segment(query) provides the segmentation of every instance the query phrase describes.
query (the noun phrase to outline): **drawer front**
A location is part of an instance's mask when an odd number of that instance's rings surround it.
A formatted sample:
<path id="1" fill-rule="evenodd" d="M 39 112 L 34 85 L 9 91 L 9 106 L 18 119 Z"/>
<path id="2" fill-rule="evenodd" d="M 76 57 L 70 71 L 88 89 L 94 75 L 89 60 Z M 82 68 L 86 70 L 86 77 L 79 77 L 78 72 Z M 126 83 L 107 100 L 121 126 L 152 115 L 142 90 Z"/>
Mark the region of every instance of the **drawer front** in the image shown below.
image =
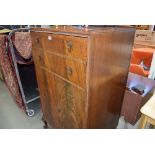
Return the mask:
<path id="1" fill-rule="evenodd" d="M 66 36 L 65 39 L 65 52 L 68 56 L 72 56 L 77 58 L 84 59 L 86 60 L 87 58 L 88 44 L 88 40 L 89 39 L 85 38 L 70 36 Z"/>
<path id="2" fill-rule="evenodd" d="M 56 53 L 65 54 L 65 49 L 64 51 L 65 46 L 64 41 L 64 36 L 62 35 L 58 35 L 45 33 L 43 34 L 42 35 L 42 43 L 43 49 L 49 49 L 49 51 Z"/>
<path id="3" fill-rule="evenodd" d="M 41 48 L 33 48 L 32 54 L 33 52 L 33 58 L 36 65 L 44 66 L 45 62 L 44 64 L 44 59 L 43 52 Z"/>
<path id="4" fill-rule="evenodd" d="M 47 52 L 46 51 L 45 56 L 46 61 L 45 63 L 46 67 L 57 74 L 74 83 L 82 87 L 83 88 L 85 88 L 86 84 L 86 64 L 75 61 L 76 60 L 66 59 L 65 57 L 61 57 Z"/>
<path id="5" fill-rule="evenodd" d="M 46 34 L 42 35 L 42 45 L 44 49 L 48 49 L 50 53 L 51 52 L 57 53 L 73 57 L 82 59 L 86 59 L 87 57 L 88 40 L 87 38 L 78 37 L 70 36 L 59 35 L 51 34 Z"/>
<path id="6" fill-rule="evenodd" d="M 42 48 L 41 38 L 41 34 L 34 32 L 32 32 L 31 35 L 32 47 L 35 48 Z"/>

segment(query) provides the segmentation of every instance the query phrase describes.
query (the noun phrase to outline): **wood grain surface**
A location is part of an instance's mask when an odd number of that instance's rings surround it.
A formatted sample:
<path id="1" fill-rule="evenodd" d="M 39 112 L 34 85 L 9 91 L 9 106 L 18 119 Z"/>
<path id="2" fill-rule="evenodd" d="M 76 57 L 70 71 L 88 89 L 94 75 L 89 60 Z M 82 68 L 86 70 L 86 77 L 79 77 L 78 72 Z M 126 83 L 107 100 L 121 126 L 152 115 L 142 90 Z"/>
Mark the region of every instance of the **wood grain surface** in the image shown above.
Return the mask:
<path id="1" fill-rule="evenodd" d="M 124 94 L 127 78 L 134 38 L 135 29 L 131 27 L 117 27 L 101 28 L 103 27 L 95 28 L 92 27 L 87 29 L 83 28 L 79 29 L 71 26 L 58 26 L 50 29 L 34 28 L 31 31 L 33 49 L 33 53 L 37 74 L 41 97 L 41 100 L 44 118 L 52 127 L 57 128 L 116 128 L 120 114 Z"/>

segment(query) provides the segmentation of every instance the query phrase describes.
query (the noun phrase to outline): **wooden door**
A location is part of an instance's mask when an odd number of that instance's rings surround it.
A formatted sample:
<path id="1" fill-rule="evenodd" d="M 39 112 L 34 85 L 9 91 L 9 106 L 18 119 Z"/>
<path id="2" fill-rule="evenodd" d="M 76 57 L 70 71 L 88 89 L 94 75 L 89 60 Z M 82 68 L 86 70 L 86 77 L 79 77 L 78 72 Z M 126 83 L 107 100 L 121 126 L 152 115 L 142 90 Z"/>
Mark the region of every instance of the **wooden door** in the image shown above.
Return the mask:
<path id="1" fill-rule="evenodd" d="M 41 100 L 43 115 L 44 119 L 54 128 L 84 128 L 86 119 L 86 113 L 85 92 L 78 88 L 70 84 L 50 73 L 42 69 L 36 67 L 37 76 L 38 78 Z"/>
<path id="2" fill-rule="evenodd" d="M 41 103 L 43 115 L 44 120 L 48 122 L 51 127 L 53 127 L 58 126 L 58 122 L 56 114 L 52 112 L 54 108 L 52 108 L 56 105 L 54 105 L 55 101 L 54 103 L 54 98 L 51 94 L 52 83 L 50 81 L 51 77 L 50 77 L 48 72 L 41 68 L 37 66 L 36 69 L 37 78 L 38 82 L 39 90 L 40 93 Z"/>
<path id="3" fill-rule="evenodd" d="M 58 120 L 58 122 L 57 126 L 54 127 L 57 128 L 83 128 L 85 123 L 85 93 L 81 90 L 72 85 L 57 77 L 51 74 L 50 76 L 50 80 L 52 85 L 50 88 L 51 88 L 51 95 L 53 99 L 52 108 L 52 113 L 54 113 L 57 118 L 56 119 L 52 121 Z"/>
<path id="4" fill-rule="evenodd" d="M 54 78 L 55 82 L 55 88 L 57 104 L 57 110 L 59 117 L 59 128 L 84 128 L 85 124 L 86 112 L 85 94 L 85 92 L 84 92 L 78 88 L 64 81 L 59 78 L 56 77 Z"/>

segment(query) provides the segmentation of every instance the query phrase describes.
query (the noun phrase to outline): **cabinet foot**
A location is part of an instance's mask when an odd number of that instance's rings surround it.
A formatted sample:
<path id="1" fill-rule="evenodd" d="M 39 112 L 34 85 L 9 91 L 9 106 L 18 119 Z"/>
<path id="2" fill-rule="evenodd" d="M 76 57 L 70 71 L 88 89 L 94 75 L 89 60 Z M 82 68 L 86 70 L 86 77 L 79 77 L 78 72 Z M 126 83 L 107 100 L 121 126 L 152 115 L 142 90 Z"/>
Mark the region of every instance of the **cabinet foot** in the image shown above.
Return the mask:
<path id="1" fill-rule="evenodd" d="M 44 124 L 43 128 L 46 129 L 48 128 L 48 125 L 47 120 L 46 122 L 42 116 L 42 122 L 43 120 Z"/>

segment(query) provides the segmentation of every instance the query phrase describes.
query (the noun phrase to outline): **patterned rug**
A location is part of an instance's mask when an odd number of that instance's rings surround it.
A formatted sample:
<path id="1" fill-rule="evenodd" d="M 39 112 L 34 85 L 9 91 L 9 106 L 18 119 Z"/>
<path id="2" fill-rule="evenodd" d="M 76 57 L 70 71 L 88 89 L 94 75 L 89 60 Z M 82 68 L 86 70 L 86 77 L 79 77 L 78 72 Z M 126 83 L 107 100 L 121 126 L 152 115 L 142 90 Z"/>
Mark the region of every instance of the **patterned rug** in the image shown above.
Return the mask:
<path id="1" fill-rule="evenodd" d="M 13 68 L 11 64 L 11 62 L 6 52 L 6 35 L 0 35 L 0 62 L 1 70 L 4 80 L 4 81 L 12 95 L 13 95 L 13 97 L 20 108 L 24 109 L 24 106 L 22 98 L 20 92 L 18 84 L 15 73 L 14 72 Z"/>

